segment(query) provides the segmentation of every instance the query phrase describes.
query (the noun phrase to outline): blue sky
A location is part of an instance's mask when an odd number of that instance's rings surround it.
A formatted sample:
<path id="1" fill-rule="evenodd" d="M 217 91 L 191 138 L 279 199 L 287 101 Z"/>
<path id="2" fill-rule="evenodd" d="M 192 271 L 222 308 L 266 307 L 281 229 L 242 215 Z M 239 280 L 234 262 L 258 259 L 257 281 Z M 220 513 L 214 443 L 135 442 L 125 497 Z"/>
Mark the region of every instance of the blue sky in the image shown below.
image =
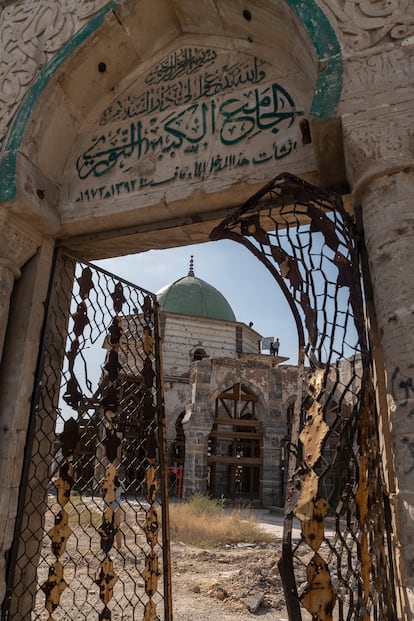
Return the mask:
<path id="1" fill-rule="evenodd" d="M 293 364 L 297 363 L 297 343 L 296 328 L 287 303 L 276 282 L 260 261 L 241 245 L 227 240 L 163 250 L 153 250 L 139 254 L 98 261 L 94 263 L 152 292 L 157 292 L 164 286 L 186 275 L 189 268 L 190 256 L 194 255 L 194 269 L 195 275 L 217 288 L 226 298 L 232 307 L 238 321 L 248 324 L 251 320 L 255 330 L 265 337 L 271 336 L 278 337 L 280 341 L 279 355 L 289 357 L 289 363 Z"/>

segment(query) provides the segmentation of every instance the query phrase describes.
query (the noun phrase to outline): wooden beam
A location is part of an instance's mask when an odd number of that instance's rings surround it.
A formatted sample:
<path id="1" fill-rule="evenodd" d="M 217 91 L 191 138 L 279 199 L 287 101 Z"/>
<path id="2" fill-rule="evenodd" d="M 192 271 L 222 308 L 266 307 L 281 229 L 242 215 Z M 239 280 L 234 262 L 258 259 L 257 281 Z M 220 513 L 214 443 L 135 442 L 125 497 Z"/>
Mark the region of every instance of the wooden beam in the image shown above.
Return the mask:
<path id="1" fill-rule="evenodd" d="M 262 424 L 260 421 L 252 419 L 234 419 L 236 418 L 223 419 L 215 418 L 213 424 L 215 425 L 219 425 L 243 427 L 248 427 L 261 428 Z"/>
<path id="2" fill-rule="evenodd" d="M 242 395 L 231 393 L 224 392 L 219 394 L 217 398 L 223 400 L 243 401 L 256 402 L 257 400 L 257 396 L 253 395 L 241 394 Z"/>
<path id="3" fill-rule="evenodd" d="M 229 456 L 209 456 L 206 464 L 218 463 L 233 464 L 242 466 L 247 465 L 262 465 L 262 458 L 247 458 L 240 457 L 240 458 Z"/>
<path id="4" fill-rule="evenodd" d="M 208 437 L 225 438 L 251 439 L 261 440 L 262 435 L 256 432 L 223 431 L 212 431 Z"/>

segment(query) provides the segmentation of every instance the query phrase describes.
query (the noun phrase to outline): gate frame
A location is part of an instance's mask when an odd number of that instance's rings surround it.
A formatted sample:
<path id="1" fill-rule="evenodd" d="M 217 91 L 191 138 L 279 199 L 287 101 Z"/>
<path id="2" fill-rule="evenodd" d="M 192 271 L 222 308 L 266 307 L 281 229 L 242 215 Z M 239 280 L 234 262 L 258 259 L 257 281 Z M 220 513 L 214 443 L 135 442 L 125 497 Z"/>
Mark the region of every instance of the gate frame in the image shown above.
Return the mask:
<path id="1" fill-rule="evenodd" d="M 289 617 L 293 621 L 302 620 L 301 605 L 316 618 L 332 621 L 332 611 L 338 598 L 330 578 L 328 563 L 317 554 L 322 542 L 328 540 L 323 531 L 324 520 L 331 508 L 319 489 L 320 480 L 316 471 L 326 439 L 331 430 L 324 417 L 326 404 L 335 399 L 335 391 L 329 392 L 329 371 L 335 368 L 334 363 L 346 359 L 343 349 L 338 352 L 334 348 L 334 333 L 323 332 L 322 337 L 328 336 L 329 351 L 324 364 L 321 354 L 323 339 L 318 345 L 319 333 L 317 294 L 314 289 L 314 280 L 309 276 L 312 271 L 294 249 L 291 256 L 284 246 L 271 243 L 273 209 L 292 206 L 306 208 L 304 212 L 293 210 L 293 223 L 281 216 L 282 222 L 273 221 L 276 239 L 279 243 L 279 231 L 292 227 L 299 230 L 304 221 L 313 231 L 323 234 L 323 242 L 334 255 L 330 260 L 338 270 L 334 300 L 339 300 L 338 292 L 341 286 L 348 290 L 347 315 L 352 318 L 357 337 L 356 346 L 348 346 L 354 355 L 361 355 L 362 371 L 359 387 L 350 388 L 356 377 L 355 373 L 344 387 L 340 400 L 349 392 L 356 402 L 352 406 L 353 414 L 346 418 L 346 406 L 342 423 L 344 432 L 351 421 L 356 429 L 352 438 L 360 452 L 355 455 L 349 446 L 349 464 L 359 456 L 358 477 L 354 476 L 353 490 L 350 495 L 358 510 L 350 510 L 359 530 L 358 559 L 360 563 L 359 571 L 354 571 L 348 558 L 348 569 L 352 569 L 359 595 L 359 604 L 348 603 L 348 615 L 360 614 L 369 615 L 374 605 L 373 613 L 395 618 L 398 606 L 395 590 L 398 567 L 392 542 L 392 529 L 390 504 L 382 470 L 384 465 L 378 450 L 373 470 L 378 473 L 379 496 L 383 504 L 382 517 L 377 519 L 373 536 L 369 524 L 368 493 L 372 491 L 366 481 L 372 467 L 369 451 L 374 452 L 380 441 L 373 426 L 379 417 L 374 396 L 370 335 L 363 305 L 364 267 L 366 259 L 356 221 L 346 211 L 339 196 L 316 187 L 287 172 L 275 177 L 241 206 L 229 214 L 209 235 L 212 240 L 229 239 L 242 244 L 268 269 L 283 292 L 295 319 L 299 340 L 297 394 L 291 433 L 292 440 L 289 461 L 282 554 L 279 564 Z M 295 551 L 304 541 L 315 554 L 307 567 L 307 583 L 300 596 L 293 563 Z M 349 554 L 356 554 L 347 544 L 340 531 L 340 492 L 334 508 L 336 525 L 334 545 L 338 537 Z M 376 556 L 369 551 L 369 543 L 382 531 L 379 525 L 388 527 L 382 540 L 382 547 Z M 301 542 L 293 547 L 292 532 L 294 514 L 300 520 L 302 528 Z M 325 212 L 340 213 L 341 232 L 336 219 L 332 222 L 325 216 Z M 305 354 L 309 360 L 311 375 L 305 383 Z M 261 211 L 271 221 L 263 225 L 260 218 Z M 370 578 L 381 576 L 371 591 Z M 345 447 L 338 441 L 337 454 Z M 296 262 L 302 267 L 305 274 L 304 279 Z M 324 299 L 333 295 L 324 290 Z M 309 337 L 305 348 L 305 329 Z M 381 566 L 385 558 L 390 567 Z M 331 356 L 335 352 L 338 358 L 332 361 Z M 324 318 L 324 328 L 330 323 Z M 304 246 L 297 242 L 300 252 Z M 334 386 L 340 383 L 337 375 Z M 342 244 L 346 252 L 338 250 Z M 323 273 L 322 262 L 318 269 Z"/>
<path id="2" fill-rule="evenodd" d="M 12 595 L 15 584 L 16 563 L 19 549 L 19 540 L 25 513 L 26 497 L 29 485 L 29 473 L 32 461 L 32 454 L 36 423 L 36 407 L 40 399 L 41 381 L 44 370 L 44 357 L 49 316 L 54 302 L 53 297 L 56 291 L 56 276 L 58 272 L 58 264 L 62 259 L 62 250 L 55 248 L 52 261 L 52 266 L 46 298 L 44 305 L 45 310 L 42 323 L 38 354 L 31 399 L 29 419 L 27 427 L 24 455 L 20 483 L 16 518 L 12 546 L 9 552 L 6 569 L 6 591 L 1 610 L 2 618 L 6 621 L 10 620 L 10 610 Z M 62 364 L 65 353 L 63 344 Z M 67 318 L 69 320 L 69 307 Z"/>
<path id="3" fill-rule="evenodd" d="M 64 260 L 69 259 L 74 267 L 69 289 L 65 293 L 67 300 L 66 313 L 63 319 L 67 328 L 61 332 L 60 363 L 57 378 L 61 378 L 66 353 L 65 348 L 68 337 L 67 327 L 70 317 L 70 305 L 75 284 L 75 272 L 77 264 L 90 266 L 92 269 L 142 292 L 150 293 L 154 300 L 154 324 L 156 328 L 154 367 L 155 365 L 157 402 L 156 413 L 158 426 L 160 501 L 162 516 L 161 524 L 162 540 L 164 621 L 172 621 L 173 615 L 172 603 L 171 560 L 169 528 L 168 477 L 167 445 L 165 427 L 164 391 L 162 369 L 162 351 L 161 347 L 159 305 L 156 301 L 155 294 L 148 291 L 133 283 L 87 261 L 74 256 L 63 248 L 56 246 L 53 254 L 51 270 L 45 303 L 35 375 L 30 406 L 30 413 L 27 428 L 24 456 L 19 491 L 17 513 L 12 544 L 7 558 L 6 573 L 6 591 L 1 610 L 1 618 L 6 621 L 12 618 L 11 604 L 13 592 L 16 586 L 16 569 L 23 523 L 25 516 L 29 517 L 25 509 L 30 482 L 30 473 L 33 457 L 33 448 L 45 363 L 48 336 L 56 331 L 50 331 L 51 315 L 56 307 L 59 293 Z M 32 600 L 32 607 L 39 586 L 37 578 L 32 581 L 33 591 L 29 596 Z M 40 516 L 42 526 L 40 544 L 44 536 L 44 520 L 47 508 Z M 32 573 L 37 576 L 37 560 Z M 40 553 L 40 545 L 36 555 L 38 560 Z M 48 482 L 44 489 L 47 494 Z M 58 386 L 57 395 L 61 392 Z M 25 593 L 30 589 L 25 589 Z"/>

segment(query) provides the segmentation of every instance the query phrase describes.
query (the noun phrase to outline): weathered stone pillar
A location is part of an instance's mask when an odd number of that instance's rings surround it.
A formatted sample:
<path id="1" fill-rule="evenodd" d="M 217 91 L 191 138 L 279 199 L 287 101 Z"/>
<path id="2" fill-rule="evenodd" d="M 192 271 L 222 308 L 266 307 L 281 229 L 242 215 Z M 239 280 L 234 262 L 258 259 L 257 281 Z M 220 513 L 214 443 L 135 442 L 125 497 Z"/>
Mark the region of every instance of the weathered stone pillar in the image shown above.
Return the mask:
<path id="1" fill-rule="evenodd" d="M 213 415 L 209 407 L 211 396 L 211 385 L 212 361 L 209 357 L 192 364 L 190 375 L 191 401 L 186 407 L 186 412 L 183 422 L 183 428 L 185 435 L 185 457 L 183 491 L 183 496 L 188 496 L 195 492 L 205 493 L 207 489 L 207 469 L 208 439 L 212 426 Z"/>
<path id="2" fill-rule="evenodd" d="M 185 436 L 185 461 L 184 472 L 183 495 L 187 497 L 194 493 L 205 493 L 207 488 L 207 466 L 208 444 L 208 437 L 211 430 L 211 424 L 205 425 L 200 419 L 200 409 L 208 410 L 200 404 L 196 406 L 192 405 L 186 408 L 186 417 L 183 425 Z M 206 417 L 201 416 L 202 419 Z"/>
<path id="3" fill-rule="evenodd" d="M 276 367 L 270 367 L 268 377 L 268 399 L 264 406 L 264 411 L 260 415 L 260 419 L 266 422 L 266 426 L 268 430 L 264 435 L 263 442 L 262 502 L 264 507 L 275 506 L 282 506 L 283 502 L 281 496 L 281 480 L 282 474 L 281 470 L 280 449 L 281 442 L 287 431 L 286 420 L 286 416 L 282 416 L 282 371 Z"/>
<path id="4" fill-rule="evenodd" d="M 377 392 L 381 418 L 385 474 L 394 514 L 395 546 L 397 561 L 397 578 L 401 587 L 399 591 L 402 619 L 412 619 L 414 608 L 414 346 L 414 281 L 410 259 L 414 245 L 414 163 L 412 151 L 412 114 L 393 109 L 375 118 L 372 111 L 364 115 L 351 115 L 344 119 L 344 133 L 348 173 L 353 189 L 354 208 L 361 211 L 372 289 L 373 311 L 370 317 L 376 369 Z"/>
<path id="5" fill-rule="evenodd" d="M 6 209 L 0 207 L 0 320 L 0 363 L 1 361 L 3 348 L 9 313 L 10 300 L 12 293 L 15 280 L 19 278 L 21 274 L 20 269 L 35 252 L 40 243 L 39 239 L 36 235 L 23 231 L 16 221 L 11 220 Z"/>
<path id="6" fill-rule="evenodd" d="M 281 438 L 274 433 L 265 435 L 263 442 L 263 464 L 262 487 L 262 501 L 264 507 L 277 506 L 282 506 L 282 500 L 280 494 L 281 485 L 280 446 Z"/>
<path id="7" fill-rule="evenodd" d="M 54 455 L 56 419 L 56 409 L 59 404 L 59 389 L 61 381 L 61 373 L 64 357 L 71 296 L 73 284 L 74 266 L 71 262 L 66 268 L 63 255 L 58 255 L 55 260 L 53 281 L 47 305 L 48 315 L 45 324 L 45 337 L 42 343 L 42 370 L 40 394 L 29 423 L 24 457 L 28 460 L 23 464 L 22 483 L 19 492 L 19 544 L 13 565 L 14 583 L 10 609 L 10 619 L 25 619 L 29 617 L 34 605 L 37 587 L 36 575 L 43 538 L 48 486 L 50 482 L 50 468 Z M 39 390 L 39 383 L 34 389 Z M 25 426 L 27 421 L 22 421 Z"/>
<path id="8" fill-rule="evenodd" d="M 9 313 L 10 298 L 13 288 L 15 278 L 20 277 L 20 272 L 15 265 L 8 260 L 0 257 L 0 289 L 1 293 L 0 300 L 0 362 L 1 358 Z"/>
<path id="9" fill-rule="evenodd" d="M 5 251 L 9 247 L 9 262 L 13 256 L 22 275 L 14 286 L 12 298 L 8 295 L 7 304 L 10 308 L 9 319 L 3 314 L 0 320 L 7 326 L 0 372 L 0 606 L 5 594 L 5 577 L 7 557 L 13 538 L 24 451 L 34 377 L 44 314 L 44 303 L 46 298 L 53 253 L 53 244 L 52 240 L 40 242 L 20 232 L 13 226 L 6 224 L 3 229 L 0 252 L 4 257 Z M 5 314 L 5 305 L 0 311 Z M 26 259 L 34 254 L 30 261 Z"/>

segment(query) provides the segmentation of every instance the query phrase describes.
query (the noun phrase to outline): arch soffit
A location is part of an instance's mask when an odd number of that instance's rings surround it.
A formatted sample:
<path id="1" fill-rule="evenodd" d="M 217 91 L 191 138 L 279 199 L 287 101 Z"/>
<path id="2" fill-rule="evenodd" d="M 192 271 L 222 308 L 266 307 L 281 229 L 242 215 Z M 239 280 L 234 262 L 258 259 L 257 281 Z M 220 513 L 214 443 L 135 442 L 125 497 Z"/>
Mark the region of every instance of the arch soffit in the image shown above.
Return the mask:
<path id="1" fill-rule="evenodd" d="M 170 412 L 168 412 L 167 417 L 167 425 L 168 429 L 172 431 L 175 427 L 181 417 L 182 417 L 181 422 L 182 423 L 185 418 L 186 414 L 186 409 L 184 408 L 183 410 L 182 404 L 181 406 L 177 406 Z"/>
<path id="2" fill-rule="evenodd" d="M 139 39 L 137 29 L 140 25 L 138 3 L 133 3 L 132 10 L 113 0 L 102 9 L 62 47 L 43 69 L 25 97 L 12 126 L 0 166 L 0 202 L 16 199 L 16 172 L 20 165 L 27 171 L 28 161 L 34 162 L 35 176 L 44 178 L 43 187 L 50 188 L 47 210 L 43 204 L 42 210 L 55 220 L 62 219 L 59 210 L 59 185 L 70 148 L 80 128 L 90 122 L 96 112 L 96 103 L 108 102 L 113 94 L 123 90 L 134 75 L 134 67 L 141 62 L 141 67 L 150 66 L 150 59 L 142 59 L 142 49 L 138 49 L 131 41 Z M 311 99 L 307 113 L 311 119 L 329 119 L 335 116 L 342 86 L 342 62 L 339 45 L 334 31 L 325 15 L 313 0 L 286 0 L 280 16 L 273 10 L 272 17 L 278 28 L 271 27 L 275 41 L 268 42 L 269 46 L 254 46 L 255 52 L 282 56 L 283 50 L 289 49 L 292 63 L 298 66 L 302 63 L 302 77 L 308 79 Z M 247 50 L 246 35 L 240 22 L 232 31 L 230 27 L 232 2 L 225 3 L 230 14 L 221 16 L 222 33 L 217 37 L 217 24 L 207 24 L 207 32 L 201 32 L 195 15 L 187 14 L 185 1 L 176 4 L 182 11 L 172 10 L 169 0 L 163 0 L 167 22 L 163 24 L 163 35 L 149 49 L 150 58 L 161 57 L 181 41 L 196 44 L 200 34 L 208 41 L 216 41 L 219 46 Z M 111 76 L 95 89 L 92 103 L 75 89 L 84 68 L 95 68 L 109 42 L 109 52 L 119 59 Z M 49 154 L 51 133 L 60 123 L 61 137 L 59 155 Z M 262 5 L 273 8 L 270 2 Z M 69 234 L 76 234 L 76 226 Z M 144 38 L 142 45 L 149 44 Z"/>
<path id="3" fill-rule="evenodd" d="M 243 378 L 241 382 L 243 388 L 249 393 L 253 394 L 257 398 L 255 412 L 258 420 L 262 420 L 261 415 L 262 410 L 264 410 L 266 406 L 266 399 L 264 394 L 261 388 L 247 379 Z M 220 394 L 230 390 L 234 384 L 233 385 L 225 384 L 223 383 L 221 386 L 217 387 L 211 397 L 211 403 L 214 405 Z M 213 409 L 214 412 L 214 406 Z"/>

